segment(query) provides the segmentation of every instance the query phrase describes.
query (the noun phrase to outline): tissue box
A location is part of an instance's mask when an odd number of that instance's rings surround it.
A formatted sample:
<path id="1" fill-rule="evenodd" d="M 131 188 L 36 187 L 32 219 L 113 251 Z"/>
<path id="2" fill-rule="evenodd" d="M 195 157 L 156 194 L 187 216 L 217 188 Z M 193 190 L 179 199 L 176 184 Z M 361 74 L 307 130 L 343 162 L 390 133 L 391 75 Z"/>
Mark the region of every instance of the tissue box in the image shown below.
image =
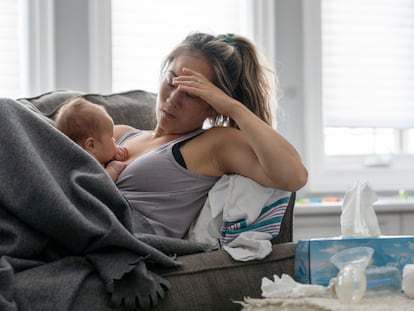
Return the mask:
<path id="1" fill-rule="evenodd" d="M 295 281 L 305 284 L 316 284 L 324 286 L 328 286 L 330 279 L 336 276 L 339 271 L 337 267 L 330 262 L 330 257 L 334 254 L 344 249 L 360 246 L 366 246 L 371 247 L 375 250 L 370 264 L 374 266 L 395 266 L 402 272 L 405 265 L 414 263 L 414 236 L 382 236 L 376 237 L 323 238 L 306 240 L 299 240 L 297 243 L 295 259 Z"/>

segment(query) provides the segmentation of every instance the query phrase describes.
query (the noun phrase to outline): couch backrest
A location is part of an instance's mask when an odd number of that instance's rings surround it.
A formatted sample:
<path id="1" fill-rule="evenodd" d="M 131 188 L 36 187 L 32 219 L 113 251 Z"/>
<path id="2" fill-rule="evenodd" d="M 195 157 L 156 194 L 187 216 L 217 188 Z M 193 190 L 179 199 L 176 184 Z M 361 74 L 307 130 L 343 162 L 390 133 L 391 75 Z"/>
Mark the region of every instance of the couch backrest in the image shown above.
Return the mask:
<path id="1" fill-rule="evenodd" d="M 17 100 L 31 109 L 36 112 L 47 118 L 49 122 L 53 123 L 56 113 L 65 101 L 73 97 L 81 96 L 94 103 L 104 106 L 113 119 L 115 124 L 126 124 L 140 129 L 147 130 L 153 129 L 155 125 L 155 114 L 156 94 L 141 90 L 133 90 L 125 92 L 115 93 L 106 95 L 68 90 L 58 90 L 46 93 L 35 97 L 27 98 L 20 98 Z"/>

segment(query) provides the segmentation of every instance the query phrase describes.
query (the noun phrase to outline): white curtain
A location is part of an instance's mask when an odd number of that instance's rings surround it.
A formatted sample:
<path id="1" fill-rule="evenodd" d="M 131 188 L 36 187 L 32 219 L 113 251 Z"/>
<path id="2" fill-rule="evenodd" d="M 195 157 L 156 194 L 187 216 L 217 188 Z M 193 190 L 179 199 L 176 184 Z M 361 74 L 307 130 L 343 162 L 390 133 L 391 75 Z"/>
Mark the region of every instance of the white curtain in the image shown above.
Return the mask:
<path id="1" fill-rule="evenodd" d="M 21 50 L 22 37 L 23 33 L 21 29 L 22 16 L 23 12 L 19 1 L 13 0 L 1 0 L 0 3 L 0 93 L 1 97 L 8 97 L 15 98 L 20 95 L 22 84 L 22 72 L 23 60 Z"/>
<path id="2" fill-rule="evenodd" d="M 414 128 L 414 1 L 410 0 L 321 0 L 322 65 L 322 97 L 325 127 L 373 127 Z"/>

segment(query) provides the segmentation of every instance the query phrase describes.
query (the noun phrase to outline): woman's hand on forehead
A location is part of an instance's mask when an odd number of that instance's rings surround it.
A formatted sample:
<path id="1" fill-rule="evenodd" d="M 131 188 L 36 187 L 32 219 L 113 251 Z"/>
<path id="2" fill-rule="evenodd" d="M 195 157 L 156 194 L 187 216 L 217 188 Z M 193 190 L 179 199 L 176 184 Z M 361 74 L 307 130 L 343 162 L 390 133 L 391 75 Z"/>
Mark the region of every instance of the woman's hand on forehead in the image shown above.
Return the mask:
<path id="1" fill-rule="evenodd" d="M 231 97 L 226 94 L 220 89 L 216 86 L 203 75 L 199 72 L 188 68 L 183 68 L 184 75 L 178 76 L 173 78 L 173 85 L 177 87 L 191 96 L 198 97 L 206 102 L 215 109 L 216 112 L 225 116 L 230 116 L 232 109 L 233 111 L 234 104 L 241 104 Z"/>

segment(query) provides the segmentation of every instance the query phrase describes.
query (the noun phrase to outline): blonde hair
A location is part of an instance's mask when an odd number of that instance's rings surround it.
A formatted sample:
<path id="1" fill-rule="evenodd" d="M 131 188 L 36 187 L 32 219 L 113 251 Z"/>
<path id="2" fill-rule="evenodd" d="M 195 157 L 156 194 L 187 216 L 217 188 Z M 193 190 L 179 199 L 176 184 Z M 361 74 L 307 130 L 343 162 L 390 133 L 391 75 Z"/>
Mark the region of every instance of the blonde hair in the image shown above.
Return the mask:
<path id="1" fill-rule="evenodd" d="M 57 113 L 55 121 L 56 127 L 58 129 L 74 141 L 79 144 L 89 137 L 93 137 L 99 139 L 100 135 L 104 129 L 103 125 L 97 117 L 95 108 L 106 112 L 106 109 L 102 106 L 93 103 L 81 97 L 76 97 L 68 100 L 64 103 Z"/>
<path id="2" fill-rule="evenodd" d="M 212 67 L 215 75 L 213 83 L 227 94 L 239 101 L 266 123 L 272 126 L 273 116 L 273 112 L 276 112 L 277 105 L 276 98 L 276 90 L 274 87 L 277 83 L 277 78 L 275 74 L 264 65 L 253 43 L 244 37 L 233 34 L 220 35 L 216 37 L 212 35 L 203 33 L 192 33 L 185 38 L 166 58 L 162 65 L 162 74 L 164 74 L 171 63 L 176 57 L 185 52 L 193 54 L 198 54 L 204 57 Z M 210 120 L 213 125 L 237 127 L 234 121 L 221 115 L 217 115 Z"/>

